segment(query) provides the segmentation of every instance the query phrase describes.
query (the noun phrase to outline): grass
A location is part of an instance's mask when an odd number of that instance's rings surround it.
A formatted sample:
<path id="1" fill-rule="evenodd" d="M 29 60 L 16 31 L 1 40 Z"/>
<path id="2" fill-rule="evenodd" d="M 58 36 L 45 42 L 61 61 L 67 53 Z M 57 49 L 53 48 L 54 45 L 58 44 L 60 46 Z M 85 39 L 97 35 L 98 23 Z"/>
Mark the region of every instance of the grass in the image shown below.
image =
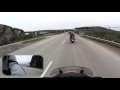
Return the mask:
<path id="1" fill-rule="evenodd" d="M 16 38 L 11 42 L 13 43 L 22 41 L 32 39 L 34 38 L 33 35 L 29 34 L 31 35 L 29 35 L 24 36 L 26 37 Z"/>
<path id="2" fill-rule="evenodd" d="M 101 31 L 103 32 L 100 31 L 98 32 L 89 32 L 91 33 L 88 32 L 84 34 L 88 35 L 101 38 L 104 39 L 117 42 L 118 43 L 120 43 L 120 32 L 114 31 L 107 32 L 105 31 Z"/>
<path id="3" fill-rule="evenodd" d="M 34 39 L 36 40 L 32 40 L 23 42 L 24 43 L 30 43 L 40 40 L 38 39 Z"/>
<path id="4" fill-rule="evenodd" d="M 120 43 L 120 31 L 116 31 L 109 29 L 111 30 L 101 27 L 93 27 L 91 30 L 91 26 L 89 30 L 89 28 L 85 29 L 80 29 L 82 30 L 78 29 L 79 31 L 80 32 L 86 34 L 84 35 L 89 35 L 94 37 L 98 37 L 99 38 L 108 40 L 118 42 L 116 43 Z"/>

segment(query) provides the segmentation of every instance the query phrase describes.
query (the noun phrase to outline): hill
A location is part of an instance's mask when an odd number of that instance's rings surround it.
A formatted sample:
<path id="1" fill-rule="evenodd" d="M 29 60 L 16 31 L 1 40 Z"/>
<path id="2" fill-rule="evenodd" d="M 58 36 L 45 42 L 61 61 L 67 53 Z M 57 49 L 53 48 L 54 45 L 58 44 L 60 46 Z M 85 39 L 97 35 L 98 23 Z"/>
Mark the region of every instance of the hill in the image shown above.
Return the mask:
<path id="1" fill-rule="evenodd" d="M 20 38 L 25 36 L 24 31 L 22 29 L 14 28 L 13 28 L 9 26 L 0 24 L 0 46 L 3 45 L 8 44 L 12 42 L 17 38 Z"/>
<path id="2" fill-rule="evenodd" d="M 84 27 L 74 28 L 80 32 L 78 33 L 85 33 L 83 34 L 88 35 L 101 38 L 104 39 L 117 42 L 118 43 L 120 43 L 120 31 L 116 31 L 111 29 L 103 28 L 105 27 L 96 26 L 94 27 Z"/>

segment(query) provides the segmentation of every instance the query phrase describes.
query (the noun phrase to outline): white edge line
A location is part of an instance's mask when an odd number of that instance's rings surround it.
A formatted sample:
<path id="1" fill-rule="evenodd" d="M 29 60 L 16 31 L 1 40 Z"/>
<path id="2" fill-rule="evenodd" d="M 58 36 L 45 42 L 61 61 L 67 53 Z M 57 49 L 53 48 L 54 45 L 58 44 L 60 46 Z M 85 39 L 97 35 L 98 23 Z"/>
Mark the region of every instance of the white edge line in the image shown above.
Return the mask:
<path id="1" fill-rule="evenodd" d="M 44 76 L 46 73 L 48 69 L 52 63 L 52 62 L 51 60 L 47 67 L 43 73 L 40 77 L 40 78 L 44 77 Z"/>
<path id="2" fill-rule="evenodd" d="M 68 38 L 68 35 L 62 43 L 63 45 L 65 42 L 66 38 Z"/>
<path id="3" fill-rule="evenodd" d="M 65 40 L 61 43 L 64 44 Z"/>

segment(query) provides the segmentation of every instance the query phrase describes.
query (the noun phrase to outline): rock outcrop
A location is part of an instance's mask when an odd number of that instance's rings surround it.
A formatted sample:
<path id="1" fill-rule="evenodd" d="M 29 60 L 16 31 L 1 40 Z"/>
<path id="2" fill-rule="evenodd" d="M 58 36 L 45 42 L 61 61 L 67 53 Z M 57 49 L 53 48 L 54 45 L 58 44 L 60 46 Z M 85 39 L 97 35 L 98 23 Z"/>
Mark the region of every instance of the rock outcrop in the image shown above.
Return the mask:
<path id="1" fill-rule="evenodd" d="M 25 34 L 23 30 L 15 28 L 12 28 L 12 27 L 0 24 L 0 46 L 8 44 L 15 40 L 16 38 L 20 38 L 25 36 Z"/>
<path id="2" fill-rule="evenodd" d="M 30 67 L 39 68 L 43 69 L 43 57 L 39 55 L 33 55 L 30 63 Z"/>

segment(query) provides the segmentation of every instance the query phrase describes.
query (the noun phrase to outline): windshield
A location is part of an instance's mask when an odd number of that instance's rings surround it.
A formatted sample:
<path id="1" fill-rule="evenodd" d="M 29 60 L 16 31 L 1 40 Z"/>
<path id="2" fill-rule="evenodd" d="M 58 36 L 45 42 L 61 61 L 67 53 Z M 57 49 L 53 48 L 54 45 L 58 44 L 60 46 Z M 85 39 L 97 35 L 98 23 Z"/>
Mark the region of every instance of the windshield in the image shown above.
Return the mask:
<path id="1" fill-rule="evenodd" d="M 53 76 L 51 77 L 58 75 L 56 74 L 60 74 L 60 70 L 61 70 L 63 74 L 71 72 L 77 73 L 81 73 L 79 72 L 83 70 L 83 73 L 88 74 L 86 75 L 92 76 L 93 74 L 93 72 L 89 69 L 85 67 L 71 66 L 67 66 L 69 67 L 64 67 L 58 68 L 52 71 L 50 75 L 51 76 Z"/>
<path id="2" fill-rule="evenodd" d="M 0 72 L 0 76 L 5 77 L 4 72 L 9 72 L 13 70 L 13 74 L 21 75 L 19 71 L 15 72 L 14 73 L 14 69 L 19 69 L 22 67 L 24 69 L 20 70 L 23 74 L 28 76 L 30 75 L 41 78 L 44 77 L 49 77 L 59 73 L 60 68 L 65 73 L 72 71 L 79 73 L 83 68 L 85 73 L 94 76 L 99 76 L 105 78 L 120 78 L 120 12 L 0 12 L 0 67 L 1 65 Z M 6 56 L 3 61 L 3 57 L 6 55 L 17 55 L 17 61 L 9 61 L 9 57 Z"/>

